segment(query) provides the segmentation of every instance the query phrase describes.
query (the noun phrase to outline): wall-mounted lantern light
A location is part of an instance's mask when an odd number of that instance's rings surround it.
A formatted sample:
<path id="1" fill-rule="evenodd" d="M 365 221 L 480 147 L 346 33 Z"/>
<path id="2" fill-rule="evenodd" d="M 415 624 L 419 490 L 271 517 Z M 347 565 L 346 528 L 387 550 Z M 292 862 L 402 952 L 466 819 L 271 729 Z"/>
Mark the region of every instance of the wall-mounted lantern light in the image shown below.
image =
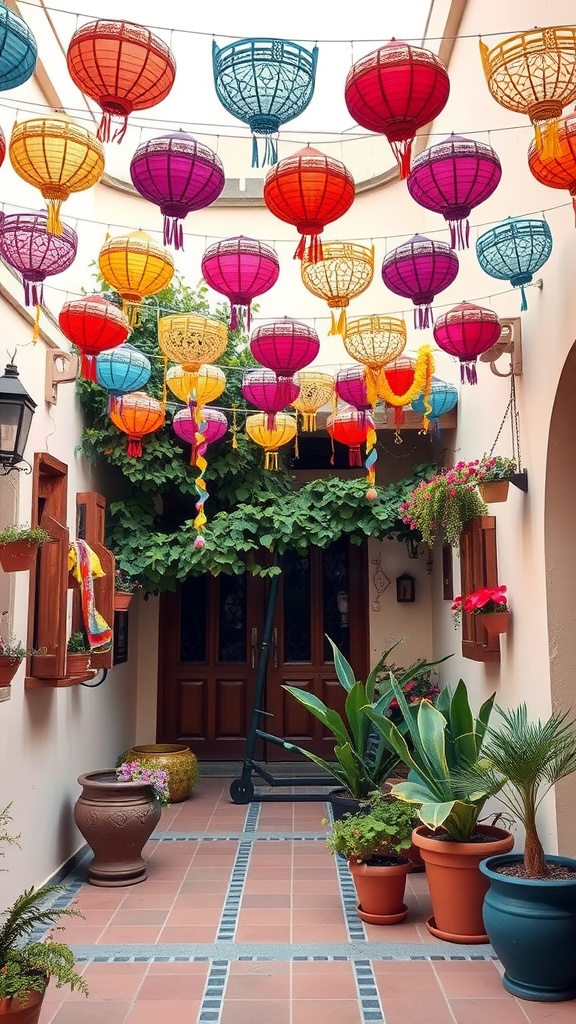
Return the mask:
<path id="1" fill-rule="evenodd" d="M 19 381 L 17 366 L 12 362 L 6 366 L 4 373 L 0 378 L 0 467 L 6 475 L 15 469 L 30 472 L 30 467 L 23 457 L 36 404 Z"/>
<path id="2" fill-rule="evenodd" d="M 397 602 L 400 603 L 411 603 L 415 601 L 415 579 L 412 575 L 404 573 L 396 578 Z"/>

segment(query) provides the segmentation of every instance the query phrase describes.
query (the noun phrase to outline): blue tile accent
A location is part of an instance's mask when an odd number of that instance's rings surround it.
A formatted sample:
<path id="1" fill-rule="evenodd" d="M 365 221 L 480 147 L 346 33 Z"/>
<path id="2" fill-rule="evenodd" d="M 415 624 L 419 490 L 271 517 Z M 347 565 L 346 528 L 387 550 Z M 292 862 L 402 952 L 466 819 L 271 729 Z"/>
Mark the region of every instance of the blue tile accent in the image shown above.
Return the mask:
<path id="1" fill-rule="evenodd" d="M 343 857 L 335 856 L 334 858 L 336 865 L 341 896 L 348 936 L 351 941 L 366 941 L 366 932 L 363 923 L 357 913 L 357 896 L 353 880 L 348 868 L 348 863 Z"/>
<path id="2" fill-rule="evenodd" d="M 381 1022 L 385 1024 L 385 1018 L 370 961 L 361 961 L 353 960 L 352 964 L 355 975 L 363 1021 L 367 1024 L 371 1022 Z"/>

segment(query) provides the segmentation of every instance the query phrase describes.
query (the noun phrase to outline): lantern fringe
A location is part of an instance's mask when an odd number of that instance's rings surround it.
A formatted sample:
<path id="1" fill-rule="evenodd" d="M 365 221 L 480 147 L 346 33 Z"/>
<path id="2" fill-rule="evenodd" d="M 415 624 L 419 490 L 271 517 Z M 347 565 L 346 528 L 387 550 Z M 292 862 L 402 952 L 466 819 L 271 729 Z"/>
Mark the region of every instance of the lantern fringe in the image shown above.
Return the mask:
<path id="1" fill-rule="evenodd" d="M 434 320 L 431 305 L 430 303 L 415 305 L 414 314 L 414 329 L 426 329 L 433 326 Z"/>
<path id="2" fill-rule="evenodd" d="M 460 377 L 462 385 L 467 382 L 472 385 L 477 385 L 477 369 L 475 360 L 471 360 L 467 361 L 462 361 L 460 365 Z"/>
<path id="3" fill-rule="evenodd" d="M 391 148 L 397 161 L 400 173 L 400 180 L 404 179 L 409 176 L 411 168 L 411 158 L 413 138 L 407 140 L 397 141 L 390 141 Z"/>
<path id="4" fill-rule="evenodd" d="M 324 257 L 322 244 L 318 235 L 302 235 L 299 243 L 294 255 L 294 259 L 305 259 L 307 263 L 315 263 L 323 261 Z"/>
<path id="5" fill-rule="evenodd" d="M 302 412 L 302 428 L 303 432 L 311 432 L 315 430 L 317 422 L 317 417 L 316 412 Z"/>
<path id="6" fill-rule="evenodd" d="M 524 284 L 520 285 L 521 299 L 520 311 L 522 312 L 527 311 L 528 307 L 526 294 Z"/>
<path id="7" fill-rule="evenodd" d="M 266 418 L 266 428 L 271 431 L 275 430 L 276 422 L 276 414 L 274 413 L 268 412 L 265 414 Z"/>
<path id="8" fill-rule="evenodd" d="M 115 142 L 120 143 L 123 139 L 127 130 L 127 115 L 116 113 L 114 115 L 108 111 L 104 111 L 101 118 L 97 133 L 97 138 L 102 142 Z M 114 118 L 119 122 L 113 132 L 111 131 Z"/>
<path id="9" fill-rule="evenodd" d="M 122 311 L 128 318 L 131 328 L 134 329 L 140 326 L 141 320 L 141 309 L 140 304 L 124 300 L 122 304 Z"/>
<path id="10" fill-rule="evenodd" d="M 61 199 L 52 199 L 48 198 L 46 202 L 48 215 L 47 220 L 47 233 L 55 235 L 63 235 L 63 225 L 60 216 L 60 212 L 63 200 Z"/>
<path id="11" fill-rule="evenodd" d="M 127 456 L 129 457 L 138 458 L 142 457 L 143 450 L 142 446 L 142 442 L 140 437 L 130 437 L 128 442 L 127 449 Z"/>
<path id="12" fill-rule="evenodd" d="M 470 230 L 470 226 L 468 218 L 463 219 L 453 220 L 448 221 L 450 232 L 450 245 L 452 249 L 462 250 L 469 249 Z"/>
<path id="13" fill-rule="evenodd" d="M 249 332 L 251 325 L 251 308 L 250 304 L 246 305 L 242 304 L 231 304 L 231 313 L 229 323 L 230 330 L 234 331 L 245 326 Z"/>
<path id="14" fill-rule="evenodd" d="M 362 465 L 361 451 L 359 446 L 350 446 L 349 449 L 349 467 L 361 467 Z"/>
<path id="15" fill-rule="evenodd" d="M 83 352 L 81 359 L 81 373 L 84 379 L 94 382 L 97 382 L 96 369 L 96 361 L 93 355 L 85 354 Z"/>
<path id="16" fill-rule="evenodd" d="M 37 282 L 28 280 L 24 277 L 23 281 L 25 305 L 29 306 L 33 305 L 38 307 L 42 305 L 44 301 L 43 286 L 43 282 Z"/>
<path id="17" fill-rule="evenodd" d="M 266 136 L 264 142 L 264 152 L 262 162 L 262 167 L 267 165 L 271 166 L 277 163 L 278 159 L 277 145 L 274 139 L 270 136 Z M 254 134 L 252 137 L 252 167 L 260 167 L 259 158 L 259 151 L 258 138 Z"/>
<path id="18" fill-rule="evenodd" d="M 345 308 L 342 308 L 337 322 L 333 310 L 331 310 L 331 327 L 328 333 L 330 335 L 328 336 L 339 335 L 345 340 L 347 333 L 347 320 Z"/>
<path id="19" fill-rule="evenodd" d="M 279 471 L 279 455 L 278 451 L 268 451 L 268 449 L 265 453 L 264 469 L 270 471 Z"/>
<path id="20" fill-rule="evenodd" d="M 234 450 L 238 448 L 237 434 L 238 430 L 237 423 L 237 408 L 236 404 L 232 404 L 232 449 Z"/>
<path id="21" fill-rule="evenodd" d="M 35 345 L 39 339 L 40 333 L 40 320 L 41 306 L 37 304 L 35 308 L 35 314 L 33 331 L 32 340 Z"/>
<path id="22" fill-rule="evenodd" d="M 562 154 L 558 136 L 558 120 L 554 119 L 544 123 L 535 123 L 535 138 L 536 146 L 541 156 L 545 160 L 551 160 L 558 159 Z"/>
<path id="23" fill-rule="evenodd" d="M 163 228 L 163 244 L 166 246 L 173 245 L 176 250 L 184 250 L 184 237 L 182 220 L 179 217 L 164 215 Z"/>

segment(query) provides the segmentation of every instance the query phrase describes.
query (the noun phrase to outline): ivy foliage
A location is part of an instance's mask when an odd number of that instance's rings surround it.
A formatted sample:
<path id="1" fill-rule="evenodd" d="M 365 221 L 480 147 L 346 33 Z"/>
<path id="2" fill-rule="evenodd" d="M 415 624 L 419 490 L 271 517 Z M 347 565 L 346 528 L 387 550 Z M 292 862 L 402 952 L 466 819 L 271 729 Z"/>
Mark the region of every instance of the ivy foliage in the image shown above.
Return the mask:
<path id="1" fill-rule="evenodd" d="M 170 426 L 173 412 L 180 406 L 169 398 L 165 428 L 145 440 L 141 459 L 126 456 L 126 437 L 112 425 L 107 413 L 107 392 L 100 386 L 82 379 L 77 385 L 85 422 L 81 448 L 88 461 L 104 468 L 106 478 L 123 496 L 108 508 L 107 543 L 115 553 L 120 566 L 138 579 L 148 594 L 171 590 L 191 575 L 252 572 L 257 575 L 271 575 L 281 570 L 265 554 L 293 549 L 303 553 L 310 545 L 325 548 L 345 534 L 357 546 L 367 537 L 404 539 L 410 532 L 400 519 L 398 509 L 421 479 L 428 479 L 436 470 L 431 466 L 415 466 L 409 479 L 381 488 L 377 500 L 367 501 L 365 480 L 319 479 L 295 490 L 288 471 L 270 472 L 263 470 L 263 453 L 239 430 L 236 447 L 228 437 L 209 447 L 207 481 L 209 497 L 206 507 L 209 521 L 204 531 L 205 547 L 199 550 L 193 547 L 197 470 L 189 466 L 189 449 L 174 434 Z M 142 304 L 141 322 L 129 340 L 152 359 L 153 370 L 147 392 L 162 397 L 164 363 L 157 342 L 158 306 L 161 310 L 198 311 L 228 321 L 228 308 L 222 303 L 211 312 L 207 300 L 207 289 L 202 285 L 193 290 L 177 277 L 168 289 Z M 217 404 L 225 409 L 230 423 L 232 407 L 245 408 L 241 389 L 242 367 L 255 365 L 242 331 L 231 332 L 229 347 L 220 365 L 231 367 L 225 392 Z M 115 302 L 117 297 L 99 278 L 100 292 Z M 237 415 L 238 427 L 243 428 L 244 412 Z"/>

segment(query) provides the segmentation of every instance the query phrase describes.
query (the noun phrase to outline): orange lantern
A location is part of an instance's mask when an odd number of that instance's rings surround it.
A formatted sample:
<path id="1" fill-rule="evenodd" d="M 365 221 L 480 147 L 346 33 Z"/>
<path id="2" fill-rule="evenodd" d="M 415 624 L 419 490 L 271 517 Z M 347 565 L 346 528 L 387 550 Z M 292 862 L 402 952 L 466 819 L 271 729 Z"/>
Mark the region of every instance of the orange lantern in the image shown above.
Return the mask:
<path id="1" fill-rule="evenodd" d="M 508 38 L 491 49 L 481 41 L 480 48 L 482 63 L 489 90 L 496 101 L 505 108 L 527 115 L 535 128 L 537 146 L 551 156 L 558 152 L 558 120 L 564 107 L 576 100 L 576 26 L 561 26 L 534 29 Z"/>
<path id="2" fill-rule="evenodd" d="M 359 295 L 367 289 L 373 279 L 374 267 L 374 248 L 346 242 L 325 242 L 323 246 L 323 259 L 319 262 L 310 262 L 305 253 L 301 266 L 301 274 L 304 285 L 311 293 L 325 300 L 331 310 L 331 328 L 328 335 L 340 334 L 342 338 L 346 336 L 346 310 L 351 299 Z M 337 322 L 333 310 L 337 308 L 341 311 Z"/>
<path id="3" fill-rule="evenodd" d="M 158 324 L 158 339 L 161 350 L 171 360 L 182 365 L 185 372 L 196 373 L 202 364 L 212 363 L 224 353 L 228 342 L 228 332 L 225 324 L 215 318 L 196 313 L 182 313 L 160 318 Z"/>
<path id="4" fill-rule="evenodd" d="M 226 378 L 224 373 L 219 367 L 211 365 L 202 365 L 197 372 L 188 372 L 180 365 L 169 367 L 166 376 L 166 383 L 175 396 L 184 403 L 188 403 L 192 395 L 196 404 L 201 407 L 205 406 L 219 398 L 226 386 Z"/>
<path id="5" fill-rule="evenodd" d="M 265 412 L 247 416 L 246 423 L 246 432 L 252 441 L 264 448 L 265 452 L 265 458 L 264 469 L 269 470 L 279 470 L 278 449 L 293 440 L 296 435 L 297 427 L 295 418 L 285 413 L 278 413 L 275 417 L 275 425 L 271 430 L 268 426 L 268 418 Z"/>
<path id="6" fill-rule="evenodd" d="M 332 400 L 334 393 L 334 379 L 332 375 L 323 372 L 312 370 L 301 370 L 294 375 L 294 381 L 300 389 L 298 397 L 294 400 L 293 405 L 296 410 L 302 414 L 303 420 L 302 428 L 304 432 L 314 431 L 316 427 L 316 415 L 318 411 Z"/>
<path id="7" fill-rule="evenodd" d="M 101 248 L 98 260 L 99 270 L 106 282 L 116 289 L 123 300 L 122 310 L 126 313 L 133 328 L 138 325 L 139 305 L 144 297 L 155 294 L 168 286 L 174 274 L 174 262 L 170 253 L 151 238 L 146 232 L 134 231 L 128 235 L 109 238 Z"/>
<path id="8" fill-rule="evenodd" d="M 530 144 L 528 152 L 528 162 L 531 173 L 541 183 L 549 187 L 567 190 L 572 198 L 574 211 L 576 217 L 576 117 L 573 113 L 559 119 L 557 131 L 557 154 L 545 153 L 539 149 L 534 141 Z"/>
<path id="9" fill-rule="evenodd" d="M 103 146 L 93 134 L 84 127 L 65 117 L 53 115 L 43 118 L 37 118 L 17 123 L 13 127 L 9 148 L 10 160 L 15 171 L 22 179 L 39 189 L 47 203 L 48 213 L 47 231 L 52 234 L 62 234 L 63 229 L 60 217 L 60 207 L 71 193 L 88 189 L 99 181 L 104 171 L 104 155 Z"/>
<path id="10" fill-rule="evenodd" d="M 370 432 L 374 430 L 374 423 L 372 417 L 348 406 L 343 408 L 328 418 L 326 427 L 329 434 L 332 439 L 347 446 L 349 450 L 349 467 L 358 467 L 362 465 L 360 446 L 366 443 Z"/>
<path id="11" fill-rule="evenodd" d="M 378 380 L 378 396 L 394 408 L 394 419 L 396 432 L 404 422 L 403 407 L 408 405 L 420 395 L 424 395 L 424 430 L 428 425 L 428 415 L 432 409 L 429 400 L 430 390 L 435 366 L 431 346 L 424 345 L 419 348 L 416 359 L 403 356 L 392 361 L 382 368 Z"/>
<path id="12" fill-rule="evenodd" d="M 110 411 L 110 417 L 115 426 L 128 435 L 127 455 L 137 458 L 142 456 L 142 438 L 146 435 L 154 432 L 164 425 L 165 413 L 161 403 L 144 392 L 132 392 L 124 396 L 112 400 Z"/>

